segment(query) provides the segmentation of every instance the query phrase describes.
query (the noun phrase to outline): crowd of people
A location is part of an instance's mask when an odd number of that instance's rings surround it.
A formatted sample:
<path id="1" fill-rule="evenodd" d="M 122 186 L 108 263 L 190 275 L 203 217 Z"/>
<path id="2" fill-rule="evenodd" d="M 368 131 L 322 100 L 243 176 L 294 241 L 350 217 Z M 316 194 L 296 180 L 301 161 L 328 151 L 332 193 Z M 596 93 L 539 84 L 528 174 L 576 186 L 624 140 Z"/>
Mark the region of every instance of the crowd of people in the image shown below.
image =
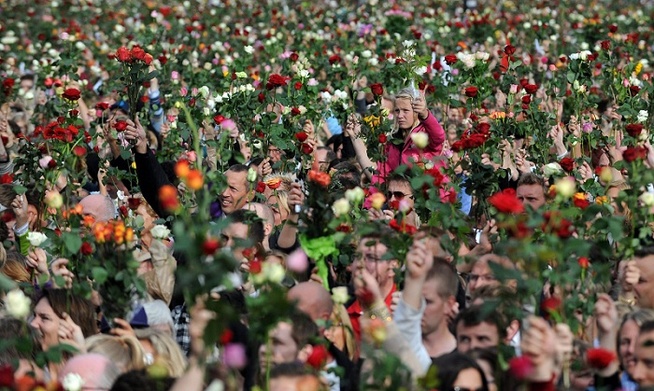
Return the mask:
<path id="1" fill-rule="evenodd" d="M 654 386 L 654 149 L 651 145 L 651 25 L 647 13 L 603 4 L 514 4 L 378 2 L 352 4 L 237 4 L 200 1 L 168 5 L 155 2 L 102 5 L 76 1 L 0 2 L 0 241 L 0 287 L 4 293 L 0 332 L 0 387 L 19 390 L 399 390 L 646 390 Z"/>

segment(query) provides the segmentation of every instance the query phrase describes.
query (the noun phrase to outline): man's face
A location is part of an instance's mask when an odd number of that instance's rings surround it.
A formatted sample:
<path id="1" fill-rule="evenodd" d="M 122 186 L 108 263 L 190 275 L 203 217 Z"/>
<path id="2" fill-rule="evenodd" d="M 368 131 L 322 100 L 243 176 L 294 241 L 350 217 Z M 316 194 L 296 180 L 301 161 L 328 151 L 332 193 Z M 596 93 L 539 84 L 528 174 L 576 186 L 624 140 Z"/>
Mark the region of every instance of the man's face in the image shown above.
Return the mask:
<path id="1" fill-rule="evenodd" d="M 638 384 L 640 388 L 654 386 L 654 330 L 639 334 L 635 351 L 635 364 L 632 375 L 633 378 Z"/>
<path id="2" fill-rule="evenodd" d="M 643 308 L 654 309 L 654 255 L 648 255 L 641 258 L 635 258 L 636 264 L 640 271 L 640 278 L 635 288 L 635 295 L 639 306 Z"/>
<path id="3" fill-rule="evenodd" d="M 396 201 L 406 203 L 412 210 L 414 206 L 414 201 L 413 192 L 411 187 L 409 183 L 402 181 L 390 181 L 388 185 L 388 191 L 387 198 L 388 202 Z"/>
<path id="4" fill-rule="evenodd" d="M 271 164 L 274 163 L 280 162 L 283 155 L 283 154 L 282 150 L 274 146 L 270 146 L 268 149 L 268 156 L 270 159 Z"/>
<path id="5" fill-rule="evenodd" d="M 543 187 L 538 184 L 531 185 L 522 185 L 517 188 L 516 193 L 517 197 L 521 203 L 525 206 L 529 206 L 533 209 L 536 210 L 542 207 L 546 203 L 545 196 L 545 192 Z"/>
<path id="6" fill-rule="evenodd" d="M 414 113 L 411 100 L 406 98 L 402 98 L 395 101 L 394 114 L 397 119 L 398 123 L 400 129 L 405 130 L 412 129 L 414 124 L 416 121 L 416 114 Z"/>
<path id="7" fill-rule="evenodd" d="M 298 356 L 300 348 L 297 345 L 292 336 L 292 324 L 285 322 L 280 322 L 270 333 L 270 343 L 262 345 L 259 350 L 259 356 L 262 370 L 272 364 L 278 364 L 292 362 L 296 360 Z"/>
<path id="8" fill-rule="evenodd" d="M 425 310 L 421 322 L 421 330 L 423 336 L 436 332 L 441 325 L 446 319 L 446 315 L 451 309 L 451 303 L 446 298 L 442 298 L 439 292 L 439 281 L 437 278 L 433 278 L 424 282 L 422 294 L 426 302 Z"/>
<path id="9" fill-rule="evenodd" d="M 244 247 L 243 242 L 248 241 L 249 228 L 246 224 L 238 222 L 231 222 L 222 232 L 222 237 L 225 246 L 231 249 L 236 259 L 239 260 L 243 258 L 242 254 Z"/>
<path id="10" fill-rule="evenodd" d="M 469 295 L 471 295 L 478 289 L 484 286 L 491 285 L 499 285 L 498 281 L 496 280 L 490 267 L 488 261 L 489 263 L 491 256 L 485 255 L 480 258 L 473 266 L 469 275 L 469 280 L 468 284 L 466 288 Z"/>
<path id="11" fill-rule="evenodd" d="M 327 159 L 328 152 L 326 149 L 320 148 L 315 151 L 315 160 L 318 162 L 319 166 L 319 170 L 323 172 L 328 172 L 330 163 L 332 163 Z"/>
<path id="12" fill-rule="evenodd" d="M 465 326 L 461 320 L 456 326 L 457 350 L 461 353 L 465 353 L 473 349 L 482 348 L 495 347 L 499 345 L 500 340 L 497 328 L 493 323 L 483 322 L 475 326 Z"/>
<path id="13" fill-rule="evenodd" d="M 227 182 L 227 187 L 221 195 L 221 203 L 222 209 L 225 214 L 229 214 L 242 208 L 248 201 L 247 172 L 236 172 L 228 170 L 225 174 Z"/>
<path id="14" fill-rule="evenodd" d="M 367 271 L 374 276 L 382 289 L 388 284 L 392 282 L 394 275 L 394 271 L 393 269 L 396 265 L 396 261 L 387 259 L 385 256 L 388 251 L 387 246 L 375 239 L 366 238 L 362 238 L 359 244 L 358 251 Z"/>

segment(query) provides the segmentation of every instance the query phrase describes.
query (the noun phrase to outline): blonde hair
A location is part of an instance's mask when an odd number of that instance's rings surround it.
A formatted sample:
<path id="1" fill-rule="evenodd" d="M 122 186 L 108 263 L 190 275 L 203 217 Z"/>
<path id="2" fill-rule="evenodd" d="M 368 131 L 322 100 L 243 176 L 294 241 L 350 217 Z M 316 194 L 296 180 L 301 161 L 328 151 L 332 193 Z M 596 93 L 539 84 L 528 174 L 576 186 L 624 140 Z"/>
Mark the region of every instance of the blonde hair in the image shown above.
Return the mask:
<path id="1" fill-rule="evenodd" d="M 139 341 L 135 337 L 127 335 L 123 336 L 115 336 L 103 334 L 97 334 L 86 339 L 85 346 L 88 353 L 98 353 L 108 358 L 118 366 L 122 374 L 134 370 L 139 370 L 145 368 L 145 361 L 146 353 Z"/>
<path id="2" fill-rule="evenodd" d="M 418 97 L 416 95 L 417 91 L 415 88 L 402 88 L 398 93 L 393 96 L 392 101 L 395 108 L 397 100 L 402 99 L 407 99 L 412 101 Z M 395 134 L 400 130 L 399 127 L 397 116 L 394 116 L 394 123 L 392 133 Z M 412 129 L 416 127 L 419 121 L 416 115 L 416 118 L 411 128 Z"/>
<path id="3" fill-rule="evenodd" d="M 168 371 L 168 376 L 176 378 L 181 376 L 184 372 L 187 364 L 186 357 L 177 343 L 171 335 L 151 328 L 147 328 L 145 329 L 139 329 L 135 330 L 136 336 L 141 340 L 148 340 L 152 345 L 156 352 L 155 361 L 158 359 L 164 362 Z"/>
<path id="4" fill-rule="evenodd" d="M 344 346 L 345 352 L 348 356 L 350 360 L 354 360 L 356 356 L 357 352 L 357 347 L 356 343 L 352 324 L 350 318 L 344 305 L 336 304 L 333 308 L 332 312 L 332 316 L 335 320 L 337 324 L 331 327 L 339 327 L 338 325 L 340 322 L 340 327 L 342 327 L 344 339 Z"/>

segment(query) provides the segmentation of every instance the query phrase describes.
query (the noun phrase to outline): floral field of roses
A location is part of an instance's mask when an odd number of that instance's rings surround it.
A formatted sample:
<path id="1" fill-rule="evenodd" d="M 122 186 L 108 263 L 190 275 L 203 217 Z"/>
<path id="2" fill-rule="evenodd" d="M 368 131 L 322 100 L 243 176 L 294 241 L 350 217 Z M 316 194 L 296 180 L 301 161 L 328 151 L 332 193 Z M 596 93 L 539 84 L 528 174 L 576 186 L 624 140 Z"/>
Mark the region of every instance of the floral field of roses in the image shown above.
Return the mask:
<path id="1" fill-rule="evenodd" d="M 566 301 L 552 311 L 576 331 L 591 314 L 599 289 L 611 281 L 615 261 L 632 257 L 640 246 L 652 239 L 654 198 L 647 188 L 654 180 L 653 134 L 654 9 L 624 1 L 588 3 L 565 1 L 489 1 L 475 11 L 463 11 L 455 1 L 286 2 L 278 4 L 256 1 L 122 1 L 111 6 L 91 1 L 0 1 L 0 106 L 20 101 L 32 115 L 24 133 L 15 133 L 15 147 L 11 152 L 19 170 L 1 179 L 3 183 L 14 183 L 18 194 L 25 191 L 23 184 L 40 178 L 42 190 L 65 172 L 68 177 L 67 195 L 84 184 L 84 155 L 104 149 L 104 135 L 95 127 L 107 123 L 106 110 L 120 100 L 134 107 L 150 105 L 146 90 L 156 77 L 160 92 L 160 102 L 167 131 L 157 156 L 162 161 L 178 161 L 177 174 L 188 193 L 165 186 L 158 195 L 167 214 L 175 217 L 176 249 L 197 262 L 190 262 L 183 281 L 189 301 L 223 283 L 225 272 L 234 270 L 234 258 L 219 252 L 221 223 L 211 224 L 210 206 L 225 185 L 222 173 L 248 149 L 251 157 L 265 157 L 274 146 L 285 153 L 273 168 L 282 172 L 306 172 L 309 192 L 300 217 L 300 242 L 326 280 L 330 262 L 349 265 L 357 229 L 375 229 L 366 210 L 384 208 L 383 189 L 366 188 L 353 199 L 318 168 L 314 156 L 317 146 L 308 122 L 319 128 L 327 118 L 335 118 L 343 127 L 355 110 L 356 92 L 366 93 L 373 104 L 361 119 L 361 135 L 372 159 L 383 160 L 383 146 L 393 141 L 391 112 L 382 106 L 384 99 L 406 86 L 424 92 L 428 107 L 448 132 L 442 167 L 424 163 L 398 169 L 410 176 L 415 196 L 415 211 L 424 225 L 448 230 L 452 235 L 444 246 L 451 250 L 474 235 L 475 230 L 488 231 L 495 251 L 512 258 L 517 270 L 494 270 L 500 280 L 517 280 L 517 290 L 531 306 L 537 306 L 544 280 L 561 287 Z M 103 241 L 83 230 L 78 220 L 72 228 L 59 202 L 48 235 L 51 246 L 72 257 L 98 250 Z M 549 206 L 546 212 L 525 208 L 507 184 L 530 171 L 547 177 Z M 110 132 L 118 141 L 115 148 L 126 163 L 121 169 L 109 168 L 108 176 L 136 182 L 130 142 L 120 137 L 127 127 L 126 118 L 112 123 Z M 418 228 L 405 223 L 407 212 L 398 203 L 388 224 L 399 234 L 391 244 L 401 262 Z M 264 333 L 269 309 L 286 301 L 276 291 L 252 304 L 261 317 L 253 319 L 253 328 Z M 84 276 L 101 284 L 120 270 L 99 263 L 79 264 Z M 210 131 L 227 123 L 237 124 L 239 150 Z M 28 71 L 35 75 L 34 90 L 20 90 L 20 76 Z M 259 194 L 279 183 L 253 179 L 249 183 Z M 472 198 L 470 213 L 460 212 L 462 194 Z M 218 157 L 213 164 L 197 164 L 213 148 Z M 81 100 L 93 121 L 93 125 L 80 119 Z M 609 192 L 618 175 L 625 180 L 615 194 Z M 126 288 L 110 278 L 113 293 Z M 215 342 L 223 325 L 216 322 L 213 336 Z M 144 109 L 138 119 L 146 126 L 148 119 Z M 125 260 L 126 275 L 136 266 Z M 86 281 L 78 293 L 91 293 Z M 209 258 L 217 261 L 205 267 L 202 262 Z M 131 216 L 123 201 L 124 216 Z"/>

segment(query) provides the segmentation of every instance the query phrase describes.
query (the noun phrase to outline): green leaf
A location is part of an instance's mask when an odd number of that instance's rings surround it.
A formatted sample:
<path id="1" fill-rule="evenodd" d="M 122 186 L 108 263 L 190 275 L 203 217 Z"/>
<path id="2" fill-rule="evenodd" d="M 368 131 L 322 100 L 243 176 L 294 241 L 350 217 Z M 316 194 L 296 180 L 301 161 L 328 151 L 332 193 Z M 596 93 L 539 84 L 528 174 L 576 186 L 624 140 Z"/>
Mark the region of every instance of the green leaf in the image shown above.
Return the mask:
<path id="1" fill-rule="evenodd" d="M 14 192 L 17 194 L 21 195 L 26 193 L 27 189 L 27 188 L 21 185 L 14 185 L 13 188 Z"/>
<path id="2" fill-rule="evenodd" d="M 100 267 L 94 267 L 93 266 L 92 271 L 93 278 L 97 284 L 104 284 L 108 277 L 108 273 L 104 268 Z"/>
<path id="3" fill-rule="evenodd" d="M 79 235 L 79 234 L 68 232 L 63 234 L 63 239 L 67 250 L 72 254 L 76 254 L 80 249 L 82 244 L 82 240 Z"/>

